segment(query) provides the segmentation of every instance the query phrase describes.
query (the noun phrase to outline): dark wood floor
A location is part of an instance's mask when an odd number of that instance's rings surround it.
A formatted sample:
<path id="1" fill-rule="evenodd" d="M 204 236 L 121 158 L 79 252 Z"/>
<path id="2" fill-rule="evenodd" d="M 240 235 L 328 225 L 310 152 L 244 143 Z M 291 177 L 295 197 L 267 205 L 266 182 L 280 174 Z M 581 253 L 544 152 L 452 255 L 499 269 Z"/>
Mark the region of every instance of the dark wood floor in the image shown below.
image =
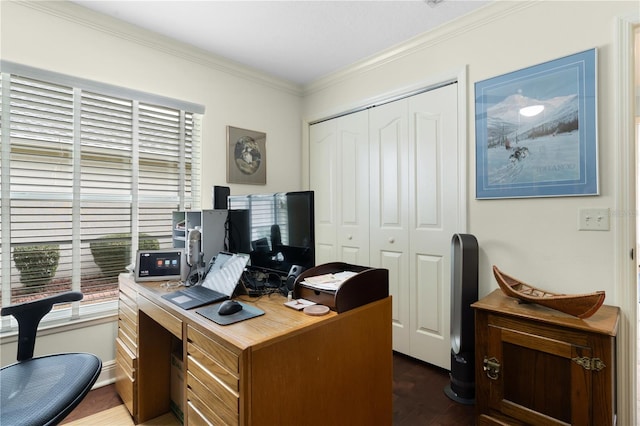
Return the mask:
<path id="1" fill-rule="evenodd" d="M 471 405 L 464 405 L 453 401 L 445 395 L 444 389 L 449 382 L 449 372 L 400 354 L 394 354 L 393 361 L 394 374 L 393 387 L 393 426 L 420 426 L 424 425 L 443 426 L 470 426 L 475 424 L 474 415 L 475 406 Z M 65 419 L 64 423 L 80 419 L 87 416 L 113 407 L 122 403 L 115 391 L 115 385 L 109 385 L 90 392 L 80 405 Z"/>
<path id="2" fill-rule="evenodd" d="M 454 425 L 459 426 L 470 426 L 475 425 L 475 406 L 457 403 L 447 397 L 444 392 L 444 388 L 450 383 L 448 371 L 400 354 L 394 354 L 393 365 L 393 422 L 394 426 L 419 426 L 423 425 L 444 426 Z"/>

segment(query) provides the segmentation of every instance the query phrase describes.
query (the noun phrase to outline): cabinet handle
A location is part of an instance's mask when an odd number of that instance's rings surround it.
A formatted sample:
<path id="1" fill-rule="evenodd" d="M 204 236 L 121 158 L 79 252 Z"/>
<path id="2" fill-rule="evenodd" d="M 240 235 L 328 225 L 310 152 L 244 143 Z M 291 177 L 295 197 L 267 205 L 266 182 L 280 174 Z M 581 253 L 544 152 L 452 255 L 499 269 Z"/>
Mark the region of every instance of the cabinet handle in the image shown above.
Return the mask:
<path id="1" fill-rule="evenodd" d="M 393 244 L 395 241 L 396 240 L 392 237 L 391 237 L 388 239 L 389 243 Z"/>
<path id="2" fill-rule="evenodd" d="M 348 235 L 347 238 L 348 240 L 352 240 L 352 235 Z"/>
<path id="3" fill-rule="evenodd" d="M 600 371 L 606 367 L 602 360 L 598 358 L 580 357 L 575 357 L 571 359 L 586 370 Z"/>
<path id="4" fill-rule="evenodd" d="M 493 380 L 497 380 L 499 376 L 500 368 L 500 364 L 498 360 L 494 357 L 488 358 L 485 355 L 483 363 L 483 369 L 486 373 L 487 377 Z"/>

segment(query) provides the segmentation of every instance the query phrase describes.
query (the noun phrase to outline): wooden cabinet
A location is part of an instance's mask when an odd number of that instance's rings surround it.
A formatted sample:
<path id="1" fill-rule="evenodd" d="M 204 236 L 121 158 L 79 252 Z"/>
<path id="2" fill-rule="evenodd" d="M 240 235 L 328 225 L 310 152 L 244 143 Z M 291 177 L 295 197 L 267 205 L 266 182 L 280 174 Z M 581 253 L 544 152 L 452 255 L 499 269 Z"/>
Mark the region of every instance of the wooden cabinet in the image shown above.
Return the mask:
<path id="1" fill-rule="evenodd" d="M 615 343 L 619 317 L 619 308 L 605 305 L 591 318 L 581 319 L 534 304 L 521 304 L 515 299 L 505 296 L 500 289 L 474 304 L 476 321 L 476 406 L 479 425 L 528 424 L 563 425 L 616 425 L 615 383 L 616 367 Z"/>

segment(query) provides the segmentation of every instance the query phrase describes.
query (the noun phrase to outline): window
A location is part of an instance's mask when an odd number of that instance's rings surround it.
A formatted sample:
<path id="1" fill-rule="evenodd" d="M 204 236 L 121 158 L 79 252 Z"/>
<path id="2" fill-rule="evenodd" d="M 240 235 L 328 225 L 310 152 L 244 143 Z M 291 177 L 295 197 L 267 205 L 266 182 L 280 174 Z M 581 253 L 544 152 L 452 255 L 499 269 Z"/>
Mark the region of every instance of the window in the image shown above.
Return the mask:
<path id="1" fill-rule="evenodd" d="M 139 248 L 171 248 L 172 211 L 199 207 L 200 191 L 199 185 L 200 129 L 202 107 L 182 102 L 2 62 L 0 135 L 2 142 L 0 157 L 1 218 L 0 225 L 1 306 L 67 290 L 83 291 L 83 302 L 65 310 L 65 315 L 79 316 L 117 298 L 118 276 L 133 259 L 132 252 Z"/>

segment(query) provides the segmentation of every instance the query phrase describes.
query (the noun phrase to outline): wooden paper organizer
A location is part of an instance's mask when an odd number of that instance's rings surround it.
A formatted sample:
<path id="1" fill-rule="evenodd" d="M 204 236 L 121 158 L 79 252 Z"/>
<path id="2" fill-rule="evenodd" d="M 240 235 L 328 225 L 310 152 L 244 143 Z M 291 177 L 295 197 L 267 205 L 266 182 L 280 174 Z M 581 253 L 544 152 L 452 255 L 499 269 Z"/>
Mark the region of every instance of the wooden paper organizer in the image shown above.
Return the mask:
<path id="1" fill-rule="evenodd" d="M 340 313 L 388 297 L 389 293 L 389 287 L 388 270 L 355 265 L 339 262 L 334 262 L 317 266 L 306 270 L 297 277 L 294 284 L 293 297 L 306 299 L 327 306 L 332 310 Z M 321 290 L 307 286 L 304 282 L 305 278 L 338 272 L 347 271 L 357 272 L 357 274 L 345 280 L 337 290 Z"/>

